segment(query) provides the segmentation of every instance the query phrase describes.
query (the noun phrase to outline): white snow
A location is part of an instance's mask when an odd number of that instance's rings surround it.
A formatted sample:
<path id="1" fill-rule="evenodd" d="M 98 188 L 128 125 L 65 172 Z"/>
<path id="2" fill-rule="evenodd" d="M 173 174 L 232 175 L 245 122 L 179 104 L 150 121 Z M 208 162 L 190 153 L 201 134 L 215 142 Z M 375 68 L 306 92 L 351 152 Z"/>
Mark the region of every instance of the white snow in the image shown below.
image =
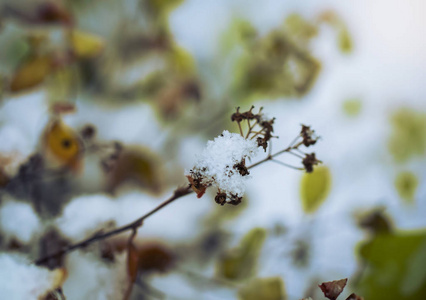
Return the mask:
<path id="1" fill-rule="evenodd" d="M 56 273 L 48 270 L 48 269 L 35 266 L 31 264 L 24 256 L 16 254 L 10 254 L 0 253 L 0 294 L 2 299 L 26 300 L 31 299 L 38 299 L 38 297 L 43 296 L 45 293 L 54 289 Z"/>
<path id="2" fill-rule="evenodd" d="M 251 176 L 242 176 L 233 166 L 244 160 L 253 158 L 258 151 L 257 141 L 243 138 L 240 134 L 235 133 L 231 133 L 226 130 L 212 141 L 208 141 L 206 148 L 199 157 L 192 171 L 202 175 L 202 183 L 206 185 L 210 184 L 230 196 L 232 194 L 241 197 L 244 195 L 247 180 Z M 188 171 L 186 175 L 192 175 Z"/>
<path id="3" fill-rule="evenodd" d="M 29 243 L 34 236 L 41 231 L 42 227 L 41 221 L 30 204 L 11 200 L 6 200 L 0 208 L 0 229 L 5 237 L 7 239 L 12 238 L 16 238 L 20 242 L 25 244 Z"/>
<path id="4" fill-rule="evenodd" d="M 110 264 L 100 261 L 95 255 L 81 252 L 75 252 L 67 255 L 66 266 L 68 276 L 62 288 L 67 300 L 73 300 L 87 299 L 108 300 L 122 299 L 127 286 L 126 259 L 125 254 L 121 255 L 115 257 L 116 261 Z"/>

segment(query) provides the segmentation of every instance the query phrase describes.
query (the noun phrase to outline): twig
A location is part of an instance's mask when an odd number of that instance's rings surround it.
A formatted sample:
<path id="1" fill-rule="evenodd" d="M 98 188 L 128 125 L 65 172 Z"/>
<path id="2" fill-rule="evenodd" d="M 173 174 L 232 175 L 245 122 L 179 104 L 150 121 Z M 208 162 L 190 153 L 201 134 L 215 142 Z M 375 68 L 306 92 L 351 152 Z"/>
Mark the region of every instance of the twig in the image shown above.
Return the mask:
<path id="1" fill-rule="evenodd" d="M 85 247 L 92 243 L 126 231 L 140 227 L 145 219 L 149 217 L 164 207 L 173 202 L 177 199 L 192 193 L 192 189 L 191 190 L 190 186 L 183 188 L 178 188 L 170 198 L 163 202 L 155 208 L 149 212 L 138 219 L 128 224 L 118 228 L 102 234 L 96 234 L 89 238 L 75 244 L 65 247 L 59 251 L 45 256 L 35 261 L 35 265 L 40 265 L 48 261 L 49 259 L 61 256 L 74 250 Z"/>
<path id="2" fill-rule="evenodd" d="M 89 238 L 75 244 L 70 245 L 65 247 L 61 250 L 38 259 L 34 262 L 36 265 L 40 265 L 44 263 L 53 258 L 59 257 L 79 248 L 83 248 L 94 242 L 99 241 L 126 231 L 131 230 L 135 230 L 141 226 L 142 226 L 143 221 L 155 213 L 176 200 L 193 192 L 190 185 L 185 187 L 176 189 L 171 197 L 163 202 L 155 208 L 149 212 L 138 219 L 128 224 L 118 228 L 105 233 L 98 233 Z M 297 167 L 290 166 L 284 163 L 274 160 L 274 158 L 282 154 L 297 148 L 304 143 L 301 142 L 293 146 L 294 141 L 290 146 L 274 154 L 269 154 L 266 158 L 247 167 L 248 170 L 255 167 L 270 160 L 287 166 L 293 168 Z"/>

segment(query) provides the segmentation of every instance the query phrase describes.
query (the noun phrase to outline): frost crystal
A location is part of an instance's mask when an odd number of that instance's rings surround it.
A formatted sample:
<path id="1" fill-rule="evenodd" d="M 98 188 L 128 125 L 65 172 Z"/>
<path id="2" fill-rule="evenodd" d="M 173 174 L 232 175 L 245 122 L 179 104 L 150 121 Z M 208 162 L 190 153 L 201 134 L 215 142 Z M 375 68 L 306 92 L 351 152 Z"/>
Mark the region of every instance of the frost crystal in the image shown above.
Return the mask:
<path id="1" fill-rule="evenodd" d="M 214 139 L 214 141 L 209 141 L 206 148 L 198 158 L 194 167 L 186 174 L 200 198 L 204 192 L 206 187 L 211 186 L 217 187 L 219 191 L 217 196 L 221 195 L 227 202 L 236 201 L 244 195 L 246 182 L 249 177 L 249 173 L 245 165 L 246 158 L 252 158 L 258 151 L 257 141 L 244 139 L 240 134 L 232 133 L 225 130 L 222 134 Z"/>

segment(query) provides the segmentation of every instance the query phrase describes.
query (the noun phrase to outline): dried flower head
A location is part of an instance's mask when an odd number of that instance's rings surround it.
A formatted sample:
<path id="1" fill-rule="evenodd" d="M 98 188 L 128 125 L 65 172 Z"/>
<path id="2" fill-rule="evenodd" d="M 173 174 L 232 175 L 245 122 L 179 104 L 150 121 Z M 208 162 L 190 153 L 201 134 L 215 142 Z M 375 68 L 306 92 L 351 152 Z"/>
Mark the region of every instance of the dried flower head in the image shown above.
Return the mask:
<path id="1" fill-rule="evenodd" d="M 306 172 L 310 173 L 314 171 L 313 170 L 314 165 L 317 165 L 322 162 L 321 161 L 316 159 L 315 153 L 310 153 L 312 154 L 306 154 L 305 158 L 302 161 L 303 164 L 306 171 Z"/>
<path id="2" fill-rule="evenodd" d="M 301 124 L 302 128 L 300 134 L 300 135 L 303 139 L 302 143 L 303 143 L 304 146 L 308 147 L 315 144 L 319 138 L 319 137 L 315 135 L 315 131 L 310 128 L 310 126 L 308 126 Z"/>
<path id="3" fill-rule="evenodd" d="M 268 142 L 272 137 L 274 118 L 268 120 L 262 112 L 262 106 L 259 110 L 257 114 L 253 113 L 254 106 L 252 106 L 249 111 L 243 112 L 242 113 L 239 111 L 240 107 L 237 107 L 236 112 L 231 115 L 231 120 L 237 122 L 240 130 L 240 134 L 247 139 L 256 139 L 258 147 L 262 147 L 266 151 L 268 144 Z M 246 121 L 248 126 L 247 133 L 243 133 L 242 126 L 241 126 L 244 121 Z M 255 123 L 251 123 L 252 120 Z"/>

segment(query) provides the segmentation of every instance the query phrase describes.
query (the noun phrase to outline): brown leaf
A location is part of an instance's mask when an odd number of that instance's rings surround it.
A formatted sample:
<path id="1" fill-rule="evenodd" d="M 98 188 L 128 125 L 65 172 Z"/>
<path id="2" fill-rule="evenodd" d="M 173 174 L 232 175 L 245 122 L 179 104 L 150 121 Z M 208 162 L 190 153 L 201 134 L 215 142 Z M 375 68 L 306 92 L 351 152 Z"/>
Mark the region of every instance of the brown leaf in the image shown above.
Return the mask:
<path id="1" fill-rule="evenodd" d="M 347 278 L 343 279 L 329 282 L 324 282 L 320 285 L 319 286 L 324 294 L 325 297 L 331 300 L 336 300 L 343 290 L 346 285 L 348 279 Z"/>
<path id="2" fill-rule="evenodd" d="M 196 194 L 198 199 L 199 198 L 200 198 L 205 194 L 207 187 L 196 182 L 196 180 L 190 176 L 186 176 L 191 186 L 191 187 Z"/>
<path id="3" fill-rule="evenodd" d="M 364 300 L 364 298 L 359 296 L 354 293 L 351 294 L 351 296 L 350 294 L 346 300 Z"/>
<path id="4" fill-rule="evenodd" d="M 175 260 L 175 257 L 173 253 L 170 249 L 163 245 L 158 243 L 150 243 L 144 245 L 139 251 L 139 268 L 141 272 L 157 272 L 164 273 L 172 267 Z"/>
<path id="5" fill-rule="evenodd" d="M 40 57 L 36 57 L 22 65 L 15 73 L 11 81 L 10 86 L 10 90 L 13 92 L 17 92 L 32 88 L 38 85 L 43 82 L 45 78 L 49 75 L 53 67 L 51 58 L 48 56 L 42 56 Z"/>
<path id="6" fill-rule="evenodd" d="M 139 258 L 138 251 L 134 245 L 132 244 L 134 243 L 129 243 L 128 248 L 127 270 L 128 272 L 129 278 L 132 283 L 136 280 L 138 272 L 138 268 Z"/>
<path id="7" fill-rule="evenodd" d="M 163 179 L 161 171 L 161 162 L 160 157 L 146 148 L 138 147 L 126 146 L 112 165 L 108 173 L 108 187 L 109 191 L 113 192 L 119 187 L 124 184 L 133 184 L 152 193 L 157 194 L 161 192 L 163 185 Z"/>

